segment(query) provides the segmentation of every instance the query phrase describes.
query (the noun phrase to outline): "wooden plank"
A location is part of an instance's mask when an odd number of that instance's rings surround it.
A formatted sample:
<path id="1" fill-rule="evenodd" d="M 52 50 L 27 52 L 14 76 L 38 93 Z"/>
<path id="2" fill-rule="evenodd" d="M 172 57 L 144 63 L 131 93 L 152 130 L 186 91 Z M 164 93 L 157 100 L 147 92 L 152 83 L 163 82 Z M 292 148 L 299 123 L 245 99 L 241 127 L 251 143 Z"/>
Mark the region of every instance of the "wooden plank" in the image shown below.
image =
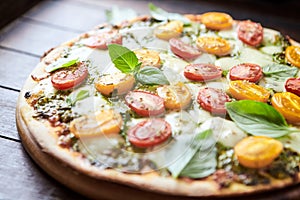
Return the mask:
<path id="1" fill-rule="evenodd" d="M 0 49 L 0 58 L 1 56 L 0 63 L 0 71 L 1 77 L 0 82 L 0 86 L 5 87 L 11 88 L 16 90 L 20 90 L 21 89 L 23 84 L 34 68 L 38 63 L 39 62 L 39 58 L 28 55 L 21 53 L 16 52 L 3 49 Z"/>
<path id="2" fill-rule="evenodd" d="M 30 159 L 28 155 L 23 149 L 20 143 L 0 138 L 0 144 L 1 148 L 0 152 L 0 179 L 3 181 L 0 181 L 0 199 L 64 199 L 68 200 L 75 199 L 85 199 L 75 192 L 71 191 L 53 179 L 45 173 Z"/>
<path id="3" fill-rule="evenodd" d="M 17 140 L 19 140 L 19 136 L 16 128 L 15 113 L 17 99 L 19 94 L 18 92 L 0 88 L 0 108 L 1 106 L 0 113 L 0 136 L 2 136 L 10 138 Z"/>
<path id="4" fill-rule="evenodd" d="M 63 1 L 44 1 L 39 4 L 32 9 L 23 16 L 43 23 L 47 23 L 49 26 L 65 28 L 68 28 L 68 30 L 77 32 L 81 33 L 90 29 L 101 23 L 105 22 L 106 17 L 105 16 L 104 8 L 100 6 L 84 6 L 75 2 Z"/>
<path id="5" fill-rule="evenodd" d="M 67 31 L 55 29 L 36 22 L 30 21 L 23 21 L 19 19 L 14 23 L 10 24 L 10 25 L 0 32 L 0 36 L 2 33 L 2 37 L 0 42 L 0 46 L 2 46 L 37 55 L 42 55 L 46 51 L 51 48 L 56 46 L 63 42 L 65 42 L 77 36 L 79 34 L 77 33 Z"/>
<path id="6" fill-rule="evenodd" d="M 0 28 L 4 27 L 7 24 L 18 17 L 34 5 L 41 0 L 14 0 L 13 4 L 11 1 L 0 1 Z"/>
<path id="7" fill-rule="evenodd" d="M 0 113 L 0 136 L 4 138 L 8 138 L 17 141 L 19 141 L 19 136 L 16 128 L 15 113 L 17 99 L 19 95 L 19 92 L 14 91 L 2 88 L 0 88 L 0 108 L 1 106 Z"/>

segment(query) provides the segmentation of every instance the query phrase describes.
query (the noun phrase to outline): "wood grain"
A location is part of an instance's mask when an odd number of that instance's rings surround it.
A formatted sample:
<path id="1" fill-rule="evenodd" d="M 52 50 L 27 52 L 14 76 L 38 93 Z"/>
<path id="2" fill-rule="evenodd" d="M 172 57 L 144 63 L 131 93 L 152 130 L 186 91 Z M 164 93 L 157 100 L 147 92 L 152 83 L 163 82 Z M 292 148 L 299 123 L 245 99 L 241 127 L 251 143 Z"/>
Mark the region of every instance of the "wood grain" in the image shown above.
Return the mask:
<path id="1" fill-rule="evenodd" d="M 39 61 L 39 58 L 30 55 L 5 49 L 0 49 L 0 58 L 1 56 L 0 63 L 0 75 L 1 73 L 0 84 L 1 86 L 8 87 L 16 90 L 20 90 L 22 87 L 25 81 Z"/>
<path id="2" fill-rule="evenodd" d="M 1 32 L 2 36 L 0 43 L 0 45 L 9 48 L 37 55 L 43 55 L 43 53 L 49 49 L 58 45 L 63 42 L 65 42 L 77 36 L 79 34 L 77 33 L 67 31 L 55 29 L 33 21 L 26 21 L 19 19 L 15 23 L 11 24 L 7 27 Z"/>
<path id="3" fill-rule="evenodd" d="M 104 23 L 106 18 L 105 15 L 105 8 L 101 6 L 94 5 L 90 7 L 84 6 L 73 1 L 69 2 L 70 1 L 44 1 L 36 6 L 23 16 L 25 17 L 42 23 L 46 23 L 45 25 L 51 26 L 54 28 L 62 29 L 80 33 L 84 32 L 91 29 L 95 26 L 101 23 Z"/>
<path id="4" fill-rule="evenodd" d="M 73 192 L 66 188 L 56 181 L 50 177 L 43 171 L 30 159 L 28 155 L 24 150 L 20 143 L 0 138 L 0 144 L 1 148 L 0 161 L 0 199 L 10 199 L 8 200 L 18 199 L 22 200 L 29 199 L 64 199 L 68 200 L 75 199 L 84 199 L 83 197 Z"/>
<path id="5" fill-rule="evenodd" d="M 9 138 L 16 139 L 14 140 L 19 140 L 19 136 L 16 129 L 15 116 L 15 108 L 19 92 L 8 90 L 1 88 L 0 89 L 0 135 Z"/>

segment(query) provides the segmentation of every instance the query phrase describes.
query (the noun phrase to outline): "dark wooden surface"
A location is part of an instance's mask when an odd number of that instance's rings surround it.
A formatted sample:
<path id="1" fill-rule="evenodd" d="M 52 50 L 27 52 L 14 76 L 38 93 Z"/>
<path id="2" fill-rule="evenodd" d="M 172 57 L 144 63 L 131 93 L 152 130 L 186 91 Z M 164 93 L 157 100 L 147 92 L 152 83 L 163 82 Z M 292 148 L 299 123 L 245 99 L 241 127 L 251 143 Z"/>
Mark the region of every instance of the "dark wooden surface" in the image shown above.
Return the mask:
<path id="1" fill-rule="evenodd" d="M 68 189 L 52 178 L 36 165 L 23 148 L 15 123 L 15 108 L 18 95 L 24 81 L 39 61 L 39 57 L 47 50 L 89 29 L 98 24 L 105 22 L 105 10 L 110 8 L 114 5 L 136 9 L 140 13 L 148 13 L 147 5 L 150 1 L 134 0 L 50 0 L 46 1 L 41 1 L 30 10 L 20 16 L 14 21 L 4 27 L 0 31 L 0 147 L 0 199 L 83 199 L 83 197 Z M 208 11 L 224 11 L 231 14 L 235 19 L 251 19 L 255 21 L 259 21 L 265 26 L 277 29 L 300 41 L 300 5 L 299 0 L 287 0 L 283 1 L 275 0 L 271 1 L 267 0 L 231 0 L 223 1 L 201 0 L 177 1 L 173 0 L 165 1 L 153 0 L 152 2 L 161 7 L 172 12 L 187 13 L 200 13 Z M 11 16 L 6 18 L 0 18 L 0 23 L 6 24 L 16 14 L 11 12 Z M 3 10 L 5 3 L 0 3 L 1 9 Z M 6 1 L 13 3 L 15 1 Z"/>

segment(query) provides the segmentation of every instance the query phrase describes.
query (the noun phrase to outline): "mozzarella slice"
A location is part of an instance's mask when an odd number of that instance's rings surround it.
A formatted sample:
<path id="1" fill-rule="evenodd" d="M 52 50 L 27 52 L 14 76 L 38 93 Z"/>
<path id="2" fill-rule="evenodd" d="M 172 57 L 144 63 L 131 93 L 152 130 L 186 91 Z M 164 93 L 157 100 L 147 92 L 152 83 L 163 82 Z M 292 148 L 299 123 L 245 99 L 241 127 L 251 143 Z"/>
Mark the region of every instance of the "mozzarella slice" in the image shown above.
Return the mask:
<path id="1" fill-rule="evenodd" d="M 219 117 L 214 117 L 205 121 L 200 127 L 203 130 L 211 129 L 216 140 L 226 146 L 231 147 L 235 146 L 239 141 L 247 136 L 247 134 L 235 125 L 235 123 Z"/>

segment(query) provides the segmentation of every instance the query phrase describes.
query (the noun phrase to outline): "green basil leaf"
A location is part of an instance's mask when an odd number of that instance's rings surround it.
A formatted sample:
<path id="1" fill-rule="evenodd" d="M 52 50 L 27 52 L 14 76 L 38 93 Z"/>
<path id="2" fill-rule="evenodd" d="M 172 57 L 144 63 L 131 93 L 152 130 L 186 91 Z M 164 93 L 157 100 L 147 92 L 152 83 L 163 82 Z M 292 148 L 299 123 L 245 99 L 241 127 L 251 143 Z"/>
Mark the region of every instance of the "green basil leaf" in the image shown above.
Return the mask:
<path id="1" fill-rule="evenodd" d="M 133 72 L 138 65 L 139 65 L 138 60 L 134 52 L 133 52 L 127 48 L 117 44 L 109 44 L 108 47 L 110 57 L 116 68 L 118 68 L 121 72 L 125 73 L 129 73 Z"/>
<path id="2" fill-rule="evenodd" d="M 203 178 L 208 176 L 216 171 L 217 163 L 217 158 L 216 160 L 217 152 L 215 147 L 214 149 L 213 149 L 209 151 L 201 151 L 199 150 L 194 156 L 184 169 L 181 171 L 180 176 L 194 178 Z"/>
<path id="3" fill-rule="evenodd" d="M 273 76 L 275 75 L 279 77 L 293 77 L 297 74 L 298 70 L 298 68 L 296 67 L 291 67 L 286 65 L 280 64 L 274 64 L 270 65 L 267 65 L 263 67 L 262 66 L 263 72 L 266 76 Z"/>
<path id="4" fill-rule="evenodd" d="M 166 77 L 161 70 L 155 67 L 146 66 L 139 70 L 136 74 L 136 78 L 140 83 L 150 85 L 166 85 L 170 84 Z"/>
<path id="5" fill-rule="evenodd" d="M 106 21 L 114 25 L 120 24 L 122 22 L 129 19 L 132 19 L 138 16 L 136 12 L 132 9 L 128 8 L 124 8 L 120 9 L 119 7 L 115 6 L 113 6 L 111 10 L 106 10 Z"/>
<path id="6" fill-rule="evenodd" d="M 155 19 L 160 21 L 171 20 L 177 20 L 181 21 L 186 25 L 191 23 L 189 19 L 188 19 L 182 15 L 177 13 L 170 13 L 158 7 L 151 3 L 148 4 L 148 5 L 150 12 L 151 16 Z"/>
<path id="7" fill-rule="evenodd" d="M 278 138 L 291 133 L 297 131 L 297 129 L 288 126 L 283 116 L 275 109 L 271 106 L 265 103 L 249 100 L 242 100 L 238 101 L 226 103 L 226 108 L 229 115 L 234 122 L 242 129 L 250 134 L 255 135 L 266 136 L 274 138 Z"/>
<path id="8" fill-rule="evenodd" d="M 211 130 L 207 130 L 200 133 L 193 137 L 192 135 L 182 135 L 178 137 L 176 142 L 172 145 L 168 151 L 167 157 L 172 159 L 177 158 L 176 160 L 171 163 L 168 167 L 168 169 L 171 173 L 174 178 L 178 177 L 181 173 L 182 171 L 188 164 L 196 154 L 202 146 L 204 150 L 208 150 L 210 146 L 215 143 L 213 142 L 215 141 L 211 142 L 212 138 L 212 132 Z"/>
<path id="9" fill-rule="evenodd" d="M 296 67 L 291 67 L 286 65 L 278 64 L 271 64 L 273 65 L 268 65 L 263 67 L 264 79 L 263 77 L 262 81 L 264 84 L 263 86 L 267 88 L 270 88 L 277 92 L 283 92 L 284 90 L 284 84 L 287 78 L 292 77 L 293 77 L 297 74 L 298 70 L 298 68 Z"/>
<path id="10" fill-rule="evenodd" d="M 90 96 L 89 91 L 90 90 L 81 90 L 78 92 L 72 93 L 67 97 L 66 102 L 70 105 L 72 106 L 75 105 L 76 102 L 84 99 Z"/>
<path id="11" fill-rule="evenodd" d="M 67 58 L 62 58 L 53 63 L 47 66 L 46 65 L 45 71 L 48 72 L 52 72 L 59 69 L 69 67 L 73 65 L 74 65 L 79 62 L 79 58 L 73 59 L 71 60 Z"/>

